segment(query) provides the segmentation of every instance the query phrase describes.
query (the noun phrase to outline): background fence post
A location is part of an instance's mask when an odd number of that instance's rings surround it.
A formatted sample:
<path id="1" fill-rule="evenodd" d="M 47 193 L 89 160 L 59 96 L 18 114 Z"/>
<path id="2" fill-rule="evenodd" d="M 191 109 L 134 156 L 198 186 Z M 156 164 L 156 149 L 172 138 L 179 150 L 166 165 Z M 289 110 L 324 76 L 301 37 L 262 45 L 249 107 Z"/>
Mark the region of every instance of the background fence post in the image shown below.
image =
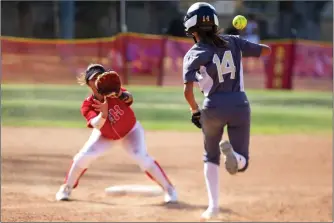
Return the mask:
<path id="1" fill-rule="evenodd" d="M 159 65 L 159 71 L 157 81 L 157 85 L 159 86 L 163 86 L 164 78 L 164 66 L 166 54 L 166 47 L 168 40 L 168 35 L 163 35 L 162 37 L 162 41 L 161 48 L 162 46 L 161 55 L 161 59 Z"/>
<path id="2" fill-rule="evenodd" d="M 60 16 L 59 15 L 60 22 L 59 20 L 60 28 L 60 37 L 64 39 L 73 39 L 75 36 L 75 4 L 74 0 L 69 0 L 65 1 L 59 1 L 59 8 Z"/>

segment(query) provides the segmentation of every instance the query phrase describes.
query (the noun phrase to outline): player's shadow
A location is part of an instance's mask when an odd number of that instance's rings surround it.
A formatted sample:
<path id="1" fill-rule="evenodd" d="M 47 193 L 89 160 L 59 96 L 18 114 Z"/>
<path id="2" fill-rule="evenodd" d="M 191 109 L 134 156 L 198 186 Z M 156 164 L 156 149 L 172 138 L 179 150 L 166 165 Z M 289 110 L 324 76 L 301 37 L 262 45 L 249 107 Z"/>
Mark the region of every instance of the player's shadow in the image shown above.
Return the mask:
<path id="1" fill-rule="evenodd" d="M 121 164 L 123 165 L 118 165 L 108 166 L 107 168 L 103 168 L 103 170 L 107 171 L 123 173 L 142 173 L 142 172 L 139 166 L 135 164 Z M 171 170 L 178 169 L 178 167 L 170 166 L 166 166 L 165 164 L 164 169 L 165 171 Z"/>
<path id="2" fill-rule="evenodd" d="M 82 203 L 93 204 L 106 205 L 110 206 L 114 206 L 115 204 L 107 202 L 102 201 L 90 200 L 76 199 L 72 198 L 69 200 L 65 202 L 69 202 Z"/>
<path id="3" fill-rule="evenodd" d="M 169 203 L 149 204 L 145 206 L 159 206 L 164 207 L 168 209 L 193 210 L 205 210 L 207 207 L 207 205 L 204 205 L 192 204 L 181 201 L 180 201 L 176 203 Z M 232 210 L 228 208 L 220 208 L 220 212 L 223 213 L 238 215 L 237 213 Z"/>

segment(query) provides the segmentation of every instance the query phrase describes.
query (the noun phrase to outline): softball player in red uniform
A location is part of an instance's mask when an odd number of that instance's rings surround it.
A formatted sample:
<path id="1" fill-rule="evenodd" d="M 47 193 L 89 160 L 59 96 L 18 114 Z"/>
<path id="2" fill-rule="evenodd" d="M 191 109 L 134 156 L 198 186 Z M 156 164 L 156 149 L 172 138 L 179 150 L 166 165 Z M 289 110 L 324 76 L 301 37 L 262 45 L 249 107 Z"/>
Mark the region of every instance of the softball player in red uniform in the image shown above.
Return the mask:
<path id="1" fill-rule="evenodd" d="M 84 173 L 92 162 L 102 155 L 105 150 L 112 147 L 114 140 L 122 140 L 127 152 L 147 175 L 150 178 L 163 188 L 165 192 L 164 202 L 168 203 L 177 201 L 177 194 L 175 189 L 169 180 L 164 171 L 157 162 L 147 153 L 144 132 L 144 130 L 140 123 L 136 120 L 136 116 L 130 106 L 133 101 L 132 95 L 124 88 L 121 89 L 121 95 L 117 98 L 106 98 L 98 93 L 95 85 L 95 81 L 100 74 L 106 72 L 105 68 L 101 65 L 97 64 L 91 64 L 82 76 L 81 84 L 85 84 L 92 89 L 92 95 L 84 100 L 81 107 L 81 112 L 87 121 L 87 127 L 93 128 L 91 135 L 80 151 L 74 156 L 72 164 L 65 179 L 65 183 L 60 188 L 56 195 L 56 200 L 60 201 L 69 200 L 72 190 L 78 186 L 79 179 Z"/>

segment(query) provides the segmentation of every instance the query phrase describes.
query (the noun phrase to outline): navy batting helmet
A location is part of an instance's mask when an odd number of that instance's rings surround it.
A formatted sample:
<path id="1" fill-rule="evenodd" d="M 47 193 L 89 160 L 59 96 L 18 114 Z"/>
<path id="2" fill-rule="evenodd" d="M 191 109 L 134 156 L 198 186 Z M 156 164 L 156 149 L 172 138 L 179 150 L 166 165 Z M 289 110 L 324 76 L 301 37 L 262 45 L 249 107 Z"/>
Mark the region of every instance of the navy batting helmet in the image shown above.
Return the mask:
<path id="1" fill-rule="evenodd" d="M 192 32 L 200 30 L 205 31 L 217 31 L 219 24 L 219 23 L 216 11 L 214 7 L 210 4 L 205 2 L 197 2 L 190 6 L 184 19 L 184 24 L 187 35 L 191 35 Z"/>

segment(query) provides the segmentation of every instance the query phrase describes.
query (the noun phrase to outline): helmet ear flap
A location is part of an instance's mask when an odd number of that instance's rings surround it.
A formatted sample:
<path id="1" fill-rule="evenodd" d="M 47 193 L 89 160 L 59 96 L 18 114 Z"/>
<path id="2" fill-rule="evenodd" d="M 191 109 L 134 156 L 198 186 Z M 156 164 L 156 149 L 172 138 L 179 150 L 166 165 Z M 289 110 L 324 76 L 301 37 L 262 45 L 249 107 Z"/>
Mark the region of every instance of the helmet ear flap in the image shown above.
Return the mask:
<path id="1" fill-rule="evenodd" d="M 193 34 L 192 33 L 196 32 L 195 28 L 196 29 L 195 27 L 192 27 L 187 30 L 185 30 L 186 35 L 189 37 L 193 37 Z"/>
<path id="2" fill-rule="evenodd" d="M 196 27 L 191 27 L 191 28 L 185 31 L 187 36 L 190 37 L 192 37 L 195 43 L 197 43 L 197 41 L 193 34 L 191 33 L 198 32 L 198 28 Z"/>

